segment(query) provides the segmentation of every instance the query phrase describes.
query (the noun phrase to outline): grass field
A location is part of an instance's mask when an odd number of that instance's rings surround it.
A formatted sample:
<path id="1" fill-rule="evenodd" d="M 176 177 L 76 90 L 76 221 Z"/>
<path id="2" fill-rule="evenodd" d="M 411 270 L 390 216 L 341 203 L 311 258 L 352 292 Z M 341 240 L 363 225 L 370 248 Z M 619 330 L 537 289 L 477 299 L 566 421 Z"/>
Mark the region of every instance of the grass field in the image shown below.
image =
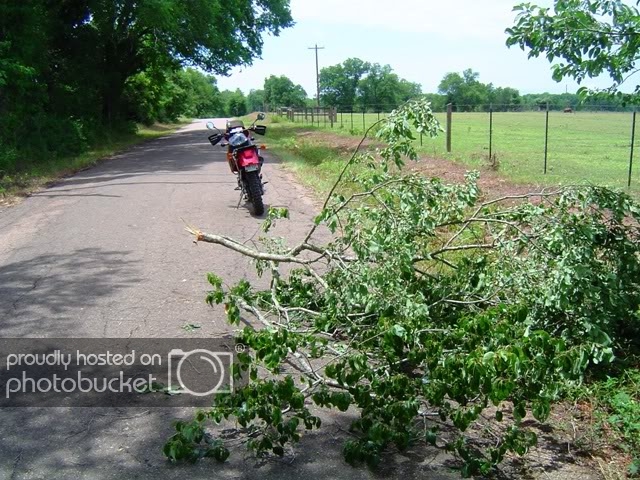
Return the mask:
<path id="1" fill-rule="evenodd" d="M 549 119 L 547 174 L 544 174 L 545 112 L 498 112 L 493 114 L 493 130 L 492 153 L 497 161 L 497 171 L 517 183 L 548 184 L 573 184 L 586 182 L 626 189 L 627 184 L 631 141 L 632 113 L 581 112 L 570 114 L 550 112 Z M 475 168 L 489 164 L 489 113 L 454 113 L 452 124 L 452 154 L 447 154 L 444 132 L 436 139 L 424 138 L 420 150 L 425 155 L 453 159 Z M 348 114 L 338 114 L 338 122 L 334 124 L 333 131 L 347 134 L 360 135 L 364 129 L 378 120 L 378 114 Z M 640 192 L 640 156 L 632 172 L 631 191 Z M 640 124 L 635 142 L 636 153 L 640 154 Z M 331 129 L 328 123 L 321 119 L 319 128 Z M 436 114 L 438 118 L 444 127 L 445 114 Z"/>

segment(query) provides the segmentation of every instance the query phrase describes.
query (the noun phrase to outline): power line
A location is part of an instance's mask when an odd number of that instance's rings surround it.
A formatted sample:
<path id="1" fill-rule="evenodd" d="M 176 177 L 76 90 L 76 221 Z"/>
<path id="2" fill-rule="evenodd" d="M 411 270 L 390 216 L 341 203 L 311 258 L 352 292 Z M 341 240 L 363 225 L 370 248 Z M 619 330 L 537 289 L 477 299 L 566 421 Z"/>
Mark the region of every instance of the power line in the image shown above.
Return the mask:
<path id="1" fill-rule="evenodd" d="M 324 47 L 319 47 L 316 43 L 315 47 L 308 47 L 308 49 L 315 50 L 316 66 L 316 74 L 317 98 L 317 102 L 318 108 L 320 105 L 320 99 L 319 78 L 319 71 L 318 54 L 318 50 L 326 48 Z"/>

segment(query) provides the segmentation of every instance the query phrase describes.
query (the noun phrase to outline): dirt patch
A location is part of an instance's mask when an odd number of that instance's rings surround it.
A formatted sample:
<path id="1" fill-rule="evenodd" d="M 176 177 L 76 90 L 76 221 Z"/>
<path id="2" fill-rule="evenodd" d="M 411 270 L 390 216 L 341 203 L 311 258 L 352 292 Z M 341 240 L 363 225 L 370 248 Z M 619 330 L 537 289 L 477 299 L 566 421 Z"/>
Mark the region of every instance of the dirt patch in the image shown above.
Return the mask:
<path id="1" fill-rule="evenodd" d="M 487 167 L 478 169 L 480 176 L 478 180 L 478 185 L 482 192 L 484 197 L 491 199 L 542 191 L 543 187 L 538 185 L 526 184 L 516 184 L 500 175 Z M 406 168 L 412 172 L 418 172 L 430 177 L 436 177 L 440 178 L 448 183 L 463 183 L 465 180 L 465 174 L 473 170 L 454 161 L 429 157 L 420 157 L 417 161 L 408 163 Z"/>
<path id="2" fill-rule="evenodd" d="M 324 144 L 333 148 L 341 154 L 347 155 L 351 155 L 362 141 L 361 137 L 349 137 L 336 134 L 332 132 L 312 130 L 314 131 L 302 131 L 297 134 L 298 137 L 311 142 L 320 144 Z M 366 139 L 362 142 L 361 151 L 371 150 L 383 146 L 382 144 L 371 139 Z"/>
<path id="3" fill-rule="evenodd" d="M 438 177 L 448 183 L 461 183 L 465 181 L 465 174 L 473 169 L 450 160 L 425 156 L 421 156 L 416 162 L 408 162 L 406 168 L 410 172 L 421 173 L 430 177 Z M 519 195 L 534 192 L 539 192 L 543 190 L 543 186 L 531 184 L 516 184 L 488 167 L 477 169 L 480 173 L 478 184 L 485 197 L 491 199 L 504 196 Z M 297 133 L 298 137 L 315 143 L 324 144 L 336 149 L 341 154 L 348 155 L 352 154 L 360 142 L 362 138 L 345 136 L 327 131 L 310 130 Z M 371 139 L 365 139 L 361 146 L 366 150 L 378 148 L 384 145 Z"/>

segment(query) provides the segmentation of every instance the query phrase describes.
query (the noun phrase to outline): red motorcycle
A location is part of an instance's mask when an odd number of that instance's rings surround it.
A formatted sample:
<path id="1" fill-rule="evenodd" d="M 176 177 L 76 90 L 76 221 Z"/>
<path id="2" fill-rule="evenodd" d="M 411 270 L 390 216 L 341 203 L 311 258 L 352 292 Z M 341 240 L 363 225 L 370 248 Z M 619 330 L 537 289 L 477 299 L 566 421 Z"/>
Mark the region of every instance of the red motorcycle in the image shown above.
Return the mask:
<path id="1" fill-rule="evenodd" d="M 251 134 L 266 135 L 266 126 L 254 124 L 259 120 L 265 119 L 264 113 L 259 113 L 256 120 L 247 129 L 241 120 L 231 120 L 227 121 L 225 133 L 216 128 L 212 122 L 207 122 L 207 128 L 215 132 L 207 138 L 214 147 L 224 139 L 226 141 L 220 145 L 227 148 L 227 160 L 231 170 L 237 177 L 238 185 L 237 190 L 241 190 L 241 198 L 249 202 L 252 207 L 252 214 L 259 216 L 264 213 L 264 206 L 262 197 L 264 193 L 264 185 L 261 171 L 264 160 L 258 151 L 265 146 L 258 147 L 252 142 L 256 139 Z"/>

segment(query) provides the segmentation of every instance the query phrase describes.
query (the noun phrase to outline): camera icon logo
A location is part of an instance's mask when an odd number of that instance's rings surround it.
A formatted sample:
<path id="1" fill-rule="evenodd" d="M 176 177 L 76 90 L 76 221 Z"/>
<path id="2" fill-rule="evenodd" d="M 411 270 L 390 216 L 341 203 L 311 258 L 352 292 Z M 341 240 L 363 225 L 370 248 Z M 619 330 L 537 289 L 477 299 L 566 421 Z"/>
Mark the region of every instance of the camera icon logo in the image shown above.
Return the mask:
<path id="1" fill-rule="evenodd" d="M 196 396 L 207 396 L 218 393 L 231 393 L 233 389 L 233 377 L 232 373 L 233 361 L 232 354 L 227 352 L 215 352 L 204 349 L 197 349 L 186 351 L 179 349 L 172 349 L 168 355 L 168 388 L 173 389 L 178 388 L 184 393 Z"/>

